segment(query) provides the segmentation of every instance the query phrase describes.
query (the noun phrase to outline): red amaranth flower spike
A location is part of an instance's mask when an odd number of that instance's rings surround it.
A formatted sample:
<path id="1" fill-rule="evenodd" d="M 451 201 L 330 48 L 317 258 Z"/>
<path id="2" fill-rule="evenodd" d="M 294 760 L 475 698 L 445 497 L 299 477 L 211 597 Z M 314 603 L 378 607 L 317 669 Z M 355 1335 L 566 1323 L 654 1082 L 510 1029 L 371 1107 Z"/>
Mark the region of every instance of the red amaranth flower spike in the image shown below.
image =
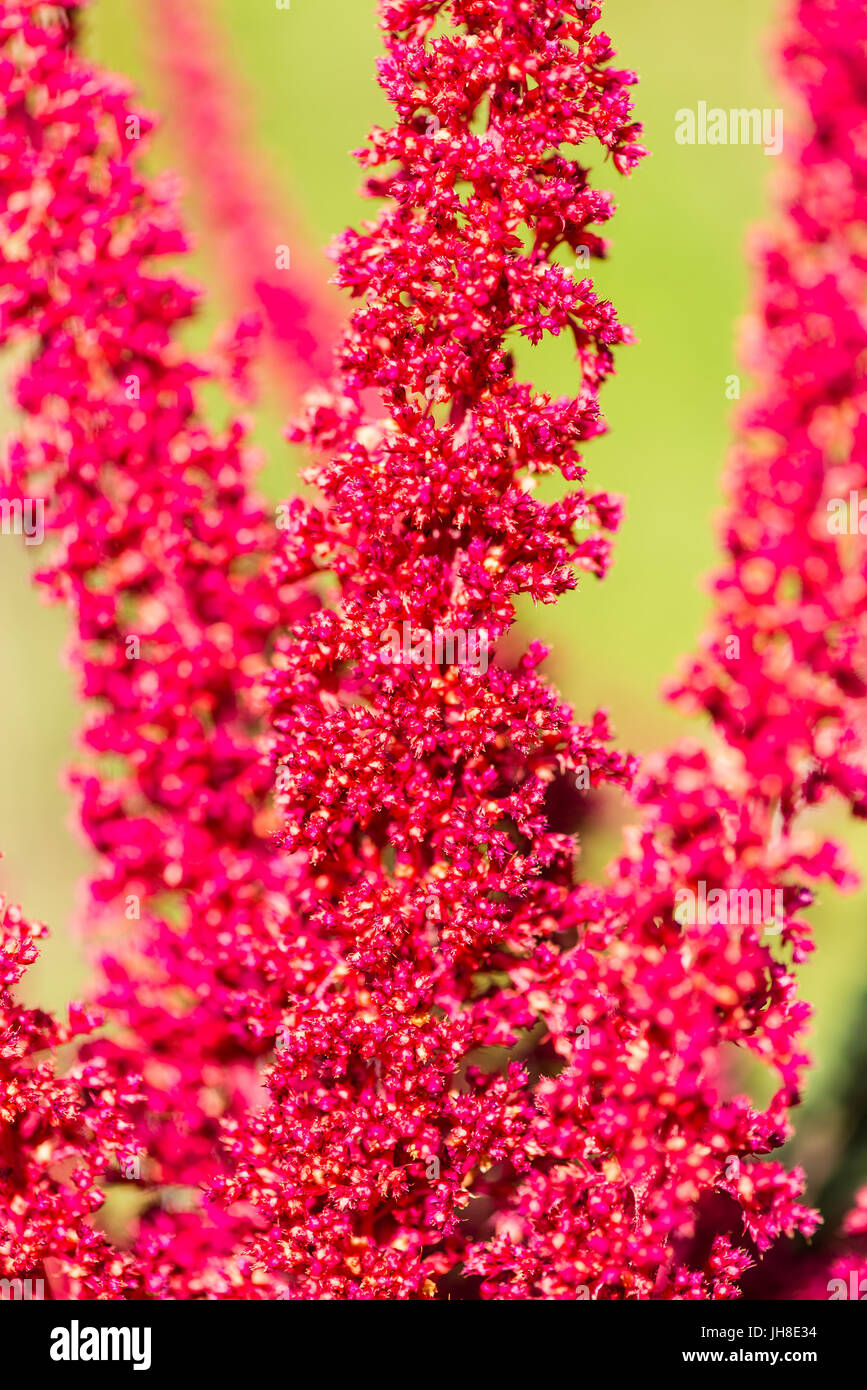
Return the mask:
<path id="1" fill-rule="evenodd" d="M 846 1 L 801 0 L 786 53 L 813 120 L 792 171 L 801 194 L 768 256 L 762 393 L 747 424 L 776 432 L 771 467 L 751 434 L 735 472 L 717 629 L 685 683 L 728 744 L 721 755 L 687 744 L 650 763 L 634 792 L 641 816 L 606 887 L 575 882 L 575 840 L 552 829 L 551 805 L 563 780 L 631 787 L 634 761 L 612 749 L 605 714 L 581 726 L 538 672 L 545 653 L 536 643 L 508 669 L 496 656 L 520 595 L 553 602 L 584 573 L 605 574 L 618 500 L 586 489 L 582 445 L 603 432 L 598 395 L 628 330 L 559 256 L 601 255 L 612 204 L 561 146 L 604 153 L 625 173 L 640 159 L 626 73 L 613 68 L 598 8 L 570 0 L 381 0 L 388 52 L 379 74 L 397 117 L 360 155 L 384 211 L 340 243 L 339 280 L 360 303 L 340 348 L 340 379 L 317 395 L 295 436 L 313 444 L 320 504 L 297 500 L 280 510 L 286 535 L 276 574 L 266 564 L 277 533 L 251 491 L 243 425 L 212 433 L 195 408 L 198 381 L 243 382 L 249 349 L 243 328 L 223 368 L 188 357 L 174 336 L 195 306 L 192 291 L 157 266 L 185 245 L 168 192 L 143 177 L 130 93 L 75 54 L 76 4 L 50 10 L 33 0 L 7 0 L 0 13 L 0 336 L 37 345 L 16 387 L 27 421 L 10 454 L 11 488 L 30 496 L 41 479 L 57 544 L 45 578 L 73 609 L 83 692 L 100 705 L 86 738 L 98 761 L 80 780 L 86 827 L 102 858 L 95 904 L 136 924 L 104 961 L 112 1038 L 89 1037 L 67 1078 L 49 1060 L 68 1032 L 0 994 L 5 1207 L 14 1219 L 1 1267 L 22 1279 L 43 1268 L 72 1297 L 261 1298 L 731 1299 L 748 1268 L 783 1235 L 814 1230 L 817 1215 L 801 1206 L 802 1175 L 767 1157 L 787 1139 L 806 1061 L 802 1037 L 807 1013 L 782 949 L 805 958 L 812 883 L 848 881 L 840 849 L 805 838 L 794 815 L 833 788 L 861 810 L 862 548 L 811 524 L 793 541 L 782 521 L 819 517 L 829 481 L 860 487 L 859 364 L 811 357 L 807 333 L 858 345 L 863 278 L 863 156 L 847 125 L 864 105 L 864 16 Z M 555 401 L 517 378 L 514 345 L 552 332 L 575 345 L 580 378 L 575 397 Z M 113 1163 L 140 1159 L 140 1213 L 120 1254 L 90 1224 Z M 764 1109 L 733 1092 L 725 1063 L 740 1046 L 776 1081 Z M 35 933 L 13 914 L 3 939 L 14 985 Z M 575 490 L 553 504 L 532 497 L 535 475 L 559 470 Z M 271 761 L 261 756 L 263 672 L 270 660 Z M 48 1266 L 59 1222 L 70 1230 L 68 1259 Z M 270 793 L 275 770 L 283 843 L 274 844 Z M 794 556 L 808 580 L 792 599 L 788 582 Z"/>
<path id="2" fill-rule="evenodd" d="M 325 499 L 322 507 L 297 501 L 287 510 L 284 573 L 294 583 L 328 572 L 338 582 L 333 600 L 298 624 L 280 652 L 273 682 L 275 750 L 287 845 L 308 866 L 294 898 L 301 918 L 289 943 L 297 983 L 285 1011 L 268 1112 L 237 1143 L 238 1172 L 225 1197 L 253 1202 L 269 1219 L 253 1253 L 286 1279 L 288 1298 L 435 1297 L 467 1242 L 460 1218 L 472 1196 L 491 1195 L 531 1161 L 531 1102 L 519 1046 L 536 1024 L 531 957 L 557 959 L 556 934 L 571 930 L 572 840 L 546 828 L 546 800 L 555 777 L 580 769 L 590 785 L 629 782 L 632 760 L 609 750 L 605 715 L 582 727 L 536 671 L 545 652 L 534 646 L 512 671 L 494 663 L 494 646 L 512 622 L 520 593 L 548 603 L 575 584 L 574 566 L 603 575 L 620 511 L 614 498 L 580 487 L 555 504 L 533 499 L 535 475 L 559 470 L 573 484 L 584 482 L 580 445 L 602 432 L 597 391 L 613 369 L 612 348 L 629 338 L 611 307 L 555 257 L 558 250 L 605 249 L 595 228 L 612 214 L 611 198 L 591 187 L 583 164 L 558 152 L 564 142 L 603 152 L 626 172 L 641 156 L 628 98 L 633 76 L 610 67 L 611 44 L 593 31 L 599 10 L 540 0 L 519 4 L 457 0 L 448 4 L 383 4 L 387 49 L 379 78 L 398 115 L 391 131 L 375 130 L 361 158 L 370 171 L 369 192 L 389 199 L 378 220 L 342 238 L 337 280 L 361 300 L 339 352 L 341 376 L 333 392 L 315 398 L 303 433 L 324 461 L 307 474 Z M 576 398 L 553 400 L 515 376 L 512 345 L 563 333 L 575 349 L 581 378 Z M 491 1048 L 518 1050 L 499 1074 L 483 1063 Z M 265 1145 L 268 1170 L 254 1156 Z"/>
<path id="3" fill-rule="evenodd" d="M 143 1099 L 137 1112 L 142 1188 L 151 1205 L 141 1220 L 143 1239 L 154 1224 L 167 1236 L 199 1219 L 159 1208 L 162 1187 L 183 1188 L 194 1203 L 225 1162 L 217 1143 L 219 1116 L 248 1107 L 256 1094 L 256 1058 L 273 1045 L 259 1021 L 269 997 L 283 994 L 256 966 L 261 951 L 270 952 L 284 900 L 285 867 L 272 842 L 271 773 L 258 750 L 262 702 L 256 693 L 272 632 L 295 612 L 295 597 L 280 593 L 266 573 L 277 532 L 250 486 L 251 455 L 239 420 L 216 435 L 197 413 L 196 389 L 208 379 L 227 389 L 246 369 L 249 347 L 243 327 L 225 363 L 192 359 L 176 339 L 197 304 L 193 290 L 160 268 L 161 259 L 186 249 L 169 189 L 144 177 L 139 158 L 149 126 L 124 83 L 103 75 L 78 56 L 74 44 L 78 5 L 52 11 L 37 3 L 5 3 L 0 18 L 0 69 L 4 114 L 0 136 L 0 338 L 39 346 L 16 378 L 16 398 L 27 420 L 8 452 L 9 491 L 46 498 L 46 531 L 56 540 L 40 579 L 71 608 L 75 630 L 72 652 L 82 696 L 97 707 L 84 735 L 92 761 L 77 774 L 83 827 L 101 859 L 90 902 L 100 923 L 123 921 L 130 940 L 112 941 L 99 994 L 115 1025 L 113 1040 L 97 1049 L 106 1066 L 141 1071 Z M 211 1285 L 202 1248 L 198 1268 L 179 1270 L 172 1285 L 156 1255 L 151 1290 L 229 1289 L 224 1237 L 216 1233 L 221 1269 Z"/>

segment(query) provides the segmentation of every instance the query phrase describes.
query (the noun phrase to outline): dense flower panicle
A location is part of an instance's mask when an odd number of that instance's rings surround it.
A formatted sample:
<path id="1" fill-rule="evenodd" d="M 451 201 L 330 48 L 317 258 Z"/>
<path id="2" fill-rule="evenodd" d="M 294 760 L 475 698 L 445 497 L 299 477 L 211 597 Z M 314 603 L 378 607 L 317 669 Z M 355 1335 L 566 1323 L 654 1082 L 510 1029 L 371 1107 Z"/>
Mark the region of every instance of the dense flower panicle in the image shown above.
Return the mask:
<path id="1" fill-rule="evenodd" d="M 151 188 L 136 171 L 138 156 L 125 134 L 132 113 L 145 134 L 145 118 L 132 111 L 128 90 L 99 76 L 67 49 L 69 30 L 63 23 L 28 34 L 32 47 L 20 48 L 22 9 L 6 5 L 2 201 L 4 244 L 0 330 L 6 343 L 39 337 L 40 349 L 16 380 L 16 399 L 31 421 L 9 448 L 7 490 L 47 496 L 46 530 L 59 540 L 40 578 L 75 611 L 85 692 L 106 710 L 88 729 L 87 742 L 95 752 L 121 756 L 129 766 L 112 782 L 83 781 L 84 820 L 106 860 L 106 899 L 137 885 L 145 898 L 190 887 L 217 836 L 245 847 L 254 837 L 256 778 L 248 690 L 279 610 L 262 568 L 275 534 L 261 505 L 247 490 L 249 455 L 239 421 L 216 438 L 195 413 L 195 386 L 209 376 L 225 385 L 226 375 L 179 352 L 172 337 L 196 306 L 193 290 L 147 265 L 186 248 L 167 192 Z M 246 353 L 242 334 L 235 343 L 238 366 Z M 10 55 L 24 51 L 28 60 L 19 66 Z M 135 805 L 143 812 L 129 833 Z"/>
<path id="2" fill-rule="evenodd" d="M 276 529 L 249 485 L 251 461 L 241 421 L 215 435 L 196 412 L 198 384 L 245 385 L 251 330 L 243 324 L 222 355 L 203 363 L 187 355 L 175 338 L 195 308 L 196 294 L 158 263 L 186 248 L 169 189 L 149 183 L 138 167 L 148 124 L 125 85 L 94 70 L 73 48 L 78 9 L 6 2 L 0 17 L 0 77 L 4 114 L 0 138 L 0 336 L 5 343 L 38 341 L 38 349 L 18 375 L 14 393 L 28 421 L 7 452 L 7 494 L 46 497 L 46 529 L 56 540 L 40 579 L 71 608 L 75 629 L 72 653 L 82 696 L 96 706 L 83 739 L 94 759 L 76 774 L 82 824 L 101 859 L 91 898 L 99 917 L 122 921 L 131 940 L 114 944 L 105 961 L 101 1001 L 124 1030 L 101 1048 L 107 1065 L 142 1071 L 138 1148 L 145 1157 L 142 1186 L 153 1221 L 163 1226 L 192 1219 L 162 1211 L 154 1199 L 166 1183 L 197 1193 L 223 1166 L 216 1135 L 221 1114 L 248 1106 L 256 1095 L 255 1059 L 270 1046 L 256 1021 L 272 986 L 256 967 L 285 908 L 281 856 L 274 851 L 268 802 L 272 778 L 257 749 L 261 707 L 256 691 L 273 631 L 294 609 L 266 574 Z"/>
<path id="3" fill-rule="evenodd" d="M 559 96 L 550 115 L 548 77 L 587 93 L 560 46 L 562 9 L 529 5 L 476 33 L 491 7 L 454 6 L 469 35 L 428 38 L 438 6 L 385 13 L 411 29 L 391 34 L 382 79 L 401 119 L 393 132 L 374 132 L 366 162 L 398 166 L 368 185 L 393 200 L 378 222 L 343 240 L 338 278 L 366 303 L 354 316 L 341 353 L 341 394 L 314 403 L 307 436 L 328 461 L 309 475 L 327 500 L 323 509 L 297 504 L 291 509 L 285 572 L 295 581 L 331 569 L 340 599 L 297 628 L 275 682 L 275 746 L 289 848 L 304 853 L 317 875 L 301 896 L 300 946 L 312 954 L 309 988 L 286 1012 L 282 1049 L 269 1083 L 274 1103 L 251 1136 L 260 1147 L 275 1136 L 282 1156 L 265 1182 L 239 1143 L 239 1173 L 228 1194 L 286 1214 L 292 1229 L 263 1234 L 255 1252 L 287 1277 L 289 1297 L 436 1297 L 459 1261 L 487 1298 L 732 1298 L 752 1261 L 783 1234 L 813 1231 L 817 1217 L 798 1202 L 804 1178 L 765 1158 L 789 1136 L 788 1110 L 800 1095 L 806 1010 L 775 946 L 808 951 L 806 879 L 848 880 L 836 848 L 798 841 L 778 816 L 779 789 L 757 796 L 749 771 L 685 747 L 648 772 L 637 797 L 645 817 L 610 889 L 572 888 L 571 843 L 549 832 L 544 791 L 558 770 L 585 767 L 593 783 L 630 774 L 627 764 L 602 757 L 589 730 L 577 730 L 536 675 L 537 649 L 514 671 L 385 660 L 382 639 L 390 631 L 481 630 L 495 641 L 509 625 L 516 593 L 548 601 L 572 583 L 571 562 L 602 572 L 607 557 L 596 536 L 578 540 L 576 519 L 616 520 L 608 499 L 577 495 L 545 509 L 515 475 L 560 466 L 569 480 L 584 480 L 576 443 L 599 431 L 596 389 L 610 369 L 610 345 L 625 336 L 586 282 L 575 288 L 549 257 L 558 235 L 574 248 L 591 243 L 585 222 L 603 220 L 611 205 L 590 194 L 581 168 L 559 162 L 554 125 L 575 115 Z M 569 325 L 582 367 L 582 396 L 556 403 L 516 382 L 505 342 L 516 329 L 531 339 Z M 764 1111 L 727 1092 L 725 1044 L 744 1046 L 778 1075 L 778 1089 Z M 685 924 L 675 912 L 682 890 L 702 880 L 737 903 L 774 900 L 772 918 L 723 914 Z M 588 87 L 613 96 L 614 123 L 583 107 L 570 139 L 618 130 L 625 167 L 637 156 L 620 79 Z M 475 1197 L 493 1214 L 476 1241 L 464 1208 Z M 714 1238 L 702 1245 L 700 1218 L 710 1202 L 718 1206 Z M 471 129 L 480 94 L 488 94 L 488 130 Z M 373 417 L 364 394 L 376 388 L 387 414 Z"/>
<path id="4" fill-rule="evenodd" d="M 155 40 L 155 57 L 166 88 L 166 103 L 173 133 L 179 142 L 206 219 L 210 242 L 217 253 L 222 283 L 230 285 L 242 313 L 257 307 L 274 348 L 282 381 L 288 381 L 291 390 L 305 389 L 327 376 L 340 324 L 328 293 L 315 288 L 324 263 L 318 273 L 291 211 L 274 196 L 267 196 L 268 178 L 260 171 L 241 116 L 247 102 L 219 52 L 208 5 L 199 0 L 150 0 L 142 8 Z"/>
<path id="5" fill-rule="evenodd" d="M 292 503 L 285 515 L 284 575 L 294 583 L 335 575 L 337 594 L 295 627 L 278 654 L 273 687 L 274 748 L 287 847 L 309 867 L 294 896 L 299 917 L 293 949 L 308 971 L 285 1012 L 268 1111 L 238 1143 L 238 1172 L 226 1196 L 253 1201 L 270 1219 L 255 1252 L 287 1281 L 287 1297 L 434 1297 L 467 1241 L 460 1217 L 473 1197 L 490 1199 L 537 1155 L 526 1069 L 517 1058 L 491 1065 L 508 1048 L 533 1052 L 535 954 L 554 968 L 557 933 L 570 932 L 573 841 L 547 826 L 546 801 L 556 778 L 580 768 L 589 786 L 630 781 L 632 761 L 610 750 L 605 715 L 582 727 L 536 671 L 545 653 L 536 645 L 512 668 L 430 656 L 406 662 L 384 652 L 388 632 L 475 634 L 487 653 L 512 623 L 517 595 L 548 602 L 575 584 L 574 566 L 602 575 L 620 512 L 615 498 L 580 488 L 555 504 L 533 499 L 534 474 L 555 471 L 582 484 L 581 444 L 602 432 L 597 391 L 612 369 L 612 348 L 629 337 L 609 305 L 554 255 L 560 248 L 604 250 L 595 227 L 612 215 L 611 199 L 590 188 L 586 168 L 557 152 L 563 142 L 599 147 L 625 172 L 640 158 L 627 92 L 633 76 L 611 68 L 609 41 L 592 31 L 600 12 L 560 3 L 480 4 L 382 6 L 388 51 L 379 78 L 398 115 L 392 131 L 375 130 L 361 160 L 371 170 L 368 191 L 389 200 L 377 221 L 343 237 L 337 280 L 360 300 L 338 355 L 342 373 L 334 391 L 315 397 L 303 432 L 323 460 L 308 472 L 325 503 Z M 568 334 L 582 374 L 577 398 L 553 400 L 515 377 L 512 346 L 519 336 L 537 342 L 545 332 Z M 442 37 L 432 33 L 437 17 L 451 21 Z M 255 1154 L 272 1154 L 269 1173 Z"/>
<path id="6" fill-rule="evenodd" d="M 603 577 L 621 505 L 587 486 L 581 448 L 604 432 L 598 395 L 629 332 L 572 262 L 603 255 L 612 199 L 590 185 L 585 150 L 628 173 L 643 155 L 631 114 L 632 73 L 616 70 L 597 6 L 574 0 L 380 0 L 387 50 L 379 75 L 397 118 L 359 153 L 382 213 L 338 244 L 338 281 L 359 303 L 338 350 L 339 379 L 316 393 L 294 437 L 313 446 L 320 502 L 292 501 L 272 524 L 252 490 L 243 423 L 213 433 L 196 409 L 199 383 L 246 389 L 252 329 L 246 324 L 208 360 L 190 358 L 177 339 L 197 296 L 158 262 L 186 248 L 169 189 L 144 178 L 138 162 L 147 123 L 124 85 L 93 70 L 74 50 L 79 6 L 5 0 L 0 13 L 0 341 L 37 344 L 15 385 L 26 420 L 6 462 L 9 495 L 45 497 L 54 546 L 42 579 L 72 609 L 82 693 L 98 708 L 85 733 L 92 760 L 77 776 L 83 825 L 101 858 L 90 905 L 104 932 L 123 912 L 129 939 L 105 949 L 98 997 L 115 1026 L 107 1038 L 78 1010 L 68 1030 L 11 998 L 39 930 L 6 913 L 0 987 L 1 1269 L 20 1278 L 44 1269 L 56 1290 L 79 1297 L 262 1298 L 727 1299 L 779 1236 L 814 1230 L 800 1174 L 767 1157 L 786 1140 L 803 1079 L 805 1008 L 791 967 L 808 953 L 811 884 L 851 881 L 841 850 L 803 835 L 794 814 L 833 788 L 862 810 L 860 545 L 819 524 L 829 488 L 860 488 L 860 302 L 863 295 L 863 17 L 846 1 L 801 0 L 785 46 L 790 75 L 807 100 L 810 128 L 793 155 L 784 228 L 764 255 L 763 328 L 753 349 L 762 381 L 736 462 L 714 633 L 679 693 L 708 710 L 725 746 L 713 754 L 688 743 L 649 762 L 639 781 L 601 713 L 581 725 L 539 672 L 545 649 L 497 659 L 521 595 L 552 603 L 584 573 Z M 568 784 L 633 788 L 640 819 L 604 887 L 576 881 L 575 837 L 559 831 L 554 809 Z M 574 398 L 553 399 L 518 378 L 515 348 L 553 333 L 573 345 L 580 377 Z M 141 1209 L 120 1254 L 107 1241 L 103 1194 L 132 1163 Z M 733 1092 L 727 1065 L 740 1047 L 775 1081 L 764 1108 Z M 559 471 L 571 488 L 559 502 L 534 498 L 536 475 Z M 80 1032 L 77 1060 L 66 1075 L 47 1058 Z M 815 360 L 812 336 L 849 345 Z M 839 196 L 824 196 L 825 160 Z"/>

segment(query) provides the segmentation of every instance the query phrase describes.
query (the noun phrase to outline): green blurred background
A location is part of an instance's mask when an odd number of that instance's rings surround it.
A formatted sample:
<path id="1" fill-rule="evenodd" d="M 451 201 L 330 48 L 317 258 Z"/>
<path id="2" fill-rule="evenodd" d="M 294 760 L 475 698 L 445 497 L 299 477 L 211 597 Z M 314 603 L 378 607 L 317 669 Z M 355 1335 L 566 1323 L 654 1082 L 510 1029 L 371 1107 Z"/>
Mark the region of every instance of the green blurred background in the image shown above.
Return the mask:
<path id="1" fill-rule="evenodd" d="M 588 451 L 592 483 L 627 495 L 627 516 L 612 573 L 602 585 L 589 580 L 557 606 L 521 615 L 554 648 L 549 670 L 582 717 L 600 704 L 610 709 L 621 745 L 646 752 L 689 728 L 659 699 L 659 688 L 698 636 L 706 609 L 703 579 L 715 562 L 714 518 L 720 502 L 720 474 L 729 444 L 733 403 L 726 398 L 726 378 L 738 368 L 737 325 L 749 302 L 746 232 L 769 208 L 769 182 L 780 166 L 757 146 L 684 147 L 674 143 L 675 110 L 703 101 L 724 107 L 775 107 L 784 103 L 770 76 L 769 37 L 778 8 L 771 0 L 731 0 L 724 6 L 696 6 L 693 0 L 607 0 L 605 21 L 623 65 L 638 70 L 637 110 L 652 157 L 626 182 L 606 164 L 598 179 L 616 191 L 621 211 L 610 228 L 614 253 L 597 280 L 638 334 L 639 345 L 621 351 L 618 376 L 603 398 L 612 432 Z M 361 174 L 348 153 L 388 111 L 372 73 L 380 44 L 372 0 L 293 0 L 289 11 L 277 10 L 274 0 L 212 0 L 212 9 L 248 97 L 244 116 L 277 184 L 314 247 L 324 246 L 344 225 L 369 214 L 356 196 Z M 53 927 L 53 939 L 30 979 L 29 997 L 56 1006 L 80 989 L 86 976 L 73 932 L 78 882 L 88 862 L 71 825 L 62 776 L 72 750 L 77 719 L 68 671 L 57 661 L 66 634 L 66 616 L 45 608 L 28 582 L 35 555 L 8 539 L 0 545 L 0 603 L 7 659 L 0 689 L 0 720 L 5 736 L 5 785 L 0 807 L 2 888 Z M 867 953 L 862 894 L 843 900 L 826 896 L 813 911 L 819 950 L 804 974 L 805 991 L 817 1009 L 812 1047 L 816 1059 L 795 1150 L 834 1213 L 856 1182 L 866 1180 L 864 1003 L 867 998 Z M 148 33 L 146 0 L 96 0 L 87 21 L 89 50 L 100 62 L 135 79 L 150 109 L 163 113 L 165 103 Z M 270 398 L 258 434 L 268 453 L 267 488 L 275 499 L 292 491 L 297 460 L 280 438 L 286 403 Z M 564 339 L 526 354 L 522 366 L 548 389 L 569 393 L 575 385 L 575 370 Z M 201 341 L 225 312 L 199 209 L 191 198 L 186 211 L 200 241 L 193 273 L 217 291 L 199 331 Z M 867 830 L 831 820 L 830 827 L 844 833 L 862 870 L 867 870 Z M 170 122 L 153 151 L 153 168 L 181 165 Z M 602 841 L 607 856 L 615 845 L 613 832 Z"/>

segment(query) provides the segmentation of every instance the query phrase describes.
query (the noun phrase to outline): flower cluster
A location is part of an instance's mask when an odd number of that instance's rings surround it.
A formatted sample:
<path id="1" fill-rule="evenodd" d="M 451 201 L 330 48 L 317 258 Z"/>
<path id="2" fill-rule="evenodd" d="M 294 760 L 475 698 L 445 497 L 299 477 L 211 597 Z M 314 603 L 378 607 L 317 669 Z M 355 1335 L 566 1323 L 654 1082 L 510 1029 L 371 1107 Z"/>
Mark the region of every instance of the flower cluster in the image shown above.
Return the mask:
<path id="1" fill-rule="evenodd" d="M 632 761 L 609 750 L 605 715 L 581 726 L 540 676 L 537 645 L 513 665 L 396 664 L 383 658 L 383 633 L 401 629 L 485 631 L 493 649 L 513 622 L 519 595 L 548 603 L 575 584 L 575 568 L 602 576 L 620 511 L 616 498 L 585 489 L 580 447 L 603 432 L 598 390 L 612 371 L 612 348 L 629 338 L 612 309 L 561 255 L 605 250 L 597 229 L 612 215 L 611 197 L 592 188 L 585 165 L 559 151 L 562 144 L 600 151 L 625 173 L 642 155 L 630 111 L 631 74 L 612 67 L 609 40 L 594 31 L 599 9 L 540 0 L 522 3 L 383 4 L 387 49 L 379 79 L 398 116 L 391 130 L 376 129 L 361 156 L 371 193 L 388 200 L 377 221 L 342 238 L 337 280 L 360 301 L 341 346 L 335 389 L 317 394 L 299 434 L 323 460 L 307 472 L 324 503 L 296 502 L 288 509 L 282 574 L 296 584 L 328 572 L 337 587 L 279 647 L 272 685 L 274 744 L 286 845 L 308 868 L 294 897 L 299 916 L 294 948 L 306 971 L 283 1016 L 283 1043 L 268 1082 L 272 1102 L 245 1142 L 239 1133 L 237 1177 L 227 1194 L 270 1213 L 256 1255 L 286 1277 L 289 1297 L 425 1298 L 442 1291 L 467 1246 L 469 1207 L 494 1203 L 538 1153 L 527 1065 L 538 1020 L 532 981 L 558 961 L 560 937 L 572 931 L 572 837 L 552 831 L 546 811 L 555 780 L 584 769 L 589 785 L 629 783 Z M 581 389 L 574 398 L 552 399 L 516 375 L 515 348 L 563 333 L 576 352 Z M 537 476 L 557 470 L 577 487 L 556 503 L 533 498 Z M 265 1145 L 274 1159 L 266 1174 L 254 1154 Z"/>
<path id="2" fill-rule="evenodd" d="M 141 173 L 148 122 L 128 89 L 80 59 L 75 43 L 80 5 L 3 0 L 0 18 L 0 341 L 32 347 L 14 387 L 24 422 L 7 456 L 6 495 L 44 498 L 52 551 L 40 579 L 73 614 L 72 659 L 93 712 L 76 781 L 83 827 L 100 857 L 88 909 L 102 951 L 96 998 L 114 1026 L 103 1038 L 90 1011 L 74 1010 L 69 1029 L 11 999 L 39 931 L 7 913 L 0 995 L 0 1268 L 12 1276 L 45 1274 L 76 1297 L 270 1298 L 723 1299 L 737 1296 L 744 1271 L 784 1234 L 813 1232 L 817 1217 L 800 1203 L 804 1176 L 767 1157 L 787 1139 L 805 1068 L 803 1005 L 792 968 L 812 948 L 804 910 L 818 881 L 850 881 L 840 848 L 806 838 L 795 815 L 834 790 L 863 812 L 863 550 L 826 526 L 828 497 L 863 487 L 863 382 L 865 17 L 853 0 L 801 0 L 784 48 L 789 75 L 808 105 L 804 136 L 790 157 L 781 231 L 763 248 L 760 317 L 750 357 L 760 379 L 736 454 L 712 633 L 674 695 L 711 715 L 718 750 L 685 744 L 651 761 L 638 782 L 602 711 L 580 724 L 541 674 L 542 647 L 515 654 L 515 602 L 554 602 L 584 575 L 604 576 L 621 504 L 587 485 L 583 447 L 604 433 L 599 394 L 629 333 L 583 271 L 614 208 L 584 162 L 602 156 L 627 175 L 643 156 L 631 110 L 632 73 L 615 68 L 599 5 L 575 0 L 379 0 L 387 51 L 378 74 L 396 118 L 358 153 L 381 213 L 338 244 L 338 282 L 357 302 L 330 385 L 317 390 L 292 437 L 311 446 L 319 501 L 293 500 L 273 523 L 254 491 L 243 422 L 212 430 L 197 407 L 199 385 L 246 390 L 252 331 L 247 323 L 204 360 L 179 343 L 197 295 L 160 262 L 187 249 L 170 189 Z M 581 881 L 574 837 L 559 828 L 556 807 L 574 783 L 631 793 L 640 818 L 604 887 Z M 521 379 L 520 366 L 547 333 L 575 350 L 577 394 L 556 400 Z M 446 661 L 443 641 L 391 660 L 389 633 L 485 633 L 485 661 Z M 677 903 L 700 886 L 777 906 L 767 922 L 729 911 L 684 920 Z M 771 1073 L 775 1089 L 763 1107 L 736 1093 L 728 1067 L 738 1048 Z M 106 1215 L 118 1169 L 138 1186 L 138 1216 L 116 1250 Z M 534 496 L 539 476 L 559 473 L 568 487 L 556 502 Z M 214 215 L 252 226 L 244 189 Z M 75 1037 L 78 1056 L 65 1076 L 49 1056 Z"/>
<path id="3" fill-rule="evenodd" d="M 142 1239 L 154 1225 L 152 1289 L 164 1287 L 158 1247 L 195 1220 L 179 1208 L 166 1211 L 160 1193 L 171 1188 L 198 1208 L 201 1192 L 225 1164 L 217 1141 L 219 1120 L 256 1096 L 256 1059 L 274 1043 L 260 1036 L 256 1009 L 271 988 L 257 970 L 257 952 L 269 944 L 284 905 L 281 857 L 272 844 L 271 775 L 257 748 L 262 703 L 256 694 L 273 631 L 290 617 L 296 603 L 266 574 L 277 531 L 250 487 L 251 463 L 243 422 L 233 420 L 217 435 L 197 413 L 196 388 L 209 380 L 227 391 L 245 384 L 251 342 L 246 324 L 207 362 L 190 357 L 177 338 L 198 302 L 195 292 L 159 264 L 186 249 L 169 188 L 149 181 L 139 168 L 149 123 L 126 86 L 93 70 L 75 51 L 78 4 L 55 10 L 25 0 L 4 4 L 0 21 L 0 81 L 4 114 L 0 142 L 0 340 L 38 346 L 16 378 L 15 395 L 25 423 L 8 448 L 6 494 L 45 497 L 52 555 L 38 577 L 70 609 L 75 627 L 71 653 L 81 695 L 93 710 L 82 738 L 90 759 L 75 774 L 82 827 L 100 859 L 90 895 L 92 929 L 105 939 L 98 998 L 115 1025 L 112 1042 L 98 1045 L 103 1065 L 142 1076 L 135 1135 L 141 1162 Z M 208 1287 L 204 1273 L 193 1265 L 177 1277 Z"/>

